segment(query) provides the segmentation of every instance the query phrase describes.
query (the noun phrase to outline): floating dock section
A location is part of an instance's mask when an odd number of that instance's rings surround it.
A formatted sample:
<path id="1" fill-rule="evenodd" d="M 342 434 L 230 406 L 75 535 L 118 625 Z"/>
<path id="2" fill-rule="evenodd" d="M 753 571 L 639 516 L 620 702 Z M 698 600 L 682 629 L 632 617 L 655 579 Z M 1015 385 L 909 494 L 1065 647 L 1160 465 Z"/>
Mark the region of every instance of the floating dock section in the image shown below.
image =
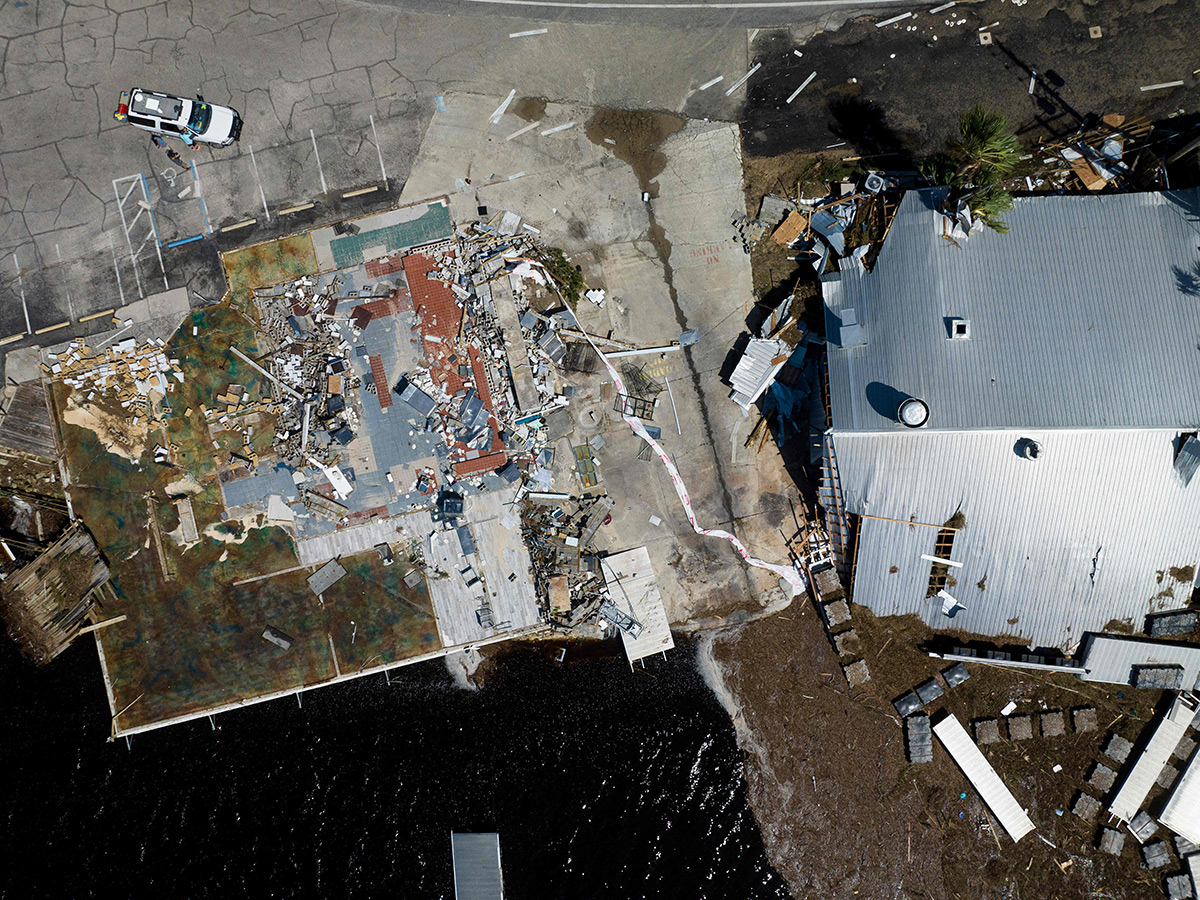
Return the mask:
<path id="1" fill-rule="evenodd" d="M 503 900 L 503 890 L 498 833 L 451 833 L 455 896 L 456 900 Z"/>
<path id="2" fill-rule="evenodd" d="M 605 557 L 602 561 L 602 569 L 611 600 L 618 608 L 643 626 L 636 637 L 621 629 L 621 639 L 630 664 L 645 657 L 666 651 L 674 646 L 672 634 L 647 548 L 643 546 Z"/>
<path id="3" fill-rule="evenodd" d="M 978 792 L 987 806 L 1016 843 L 1035 826 L 958 720 L 952 714 L 933 726 L 934 732 L 948 752 Z"/>

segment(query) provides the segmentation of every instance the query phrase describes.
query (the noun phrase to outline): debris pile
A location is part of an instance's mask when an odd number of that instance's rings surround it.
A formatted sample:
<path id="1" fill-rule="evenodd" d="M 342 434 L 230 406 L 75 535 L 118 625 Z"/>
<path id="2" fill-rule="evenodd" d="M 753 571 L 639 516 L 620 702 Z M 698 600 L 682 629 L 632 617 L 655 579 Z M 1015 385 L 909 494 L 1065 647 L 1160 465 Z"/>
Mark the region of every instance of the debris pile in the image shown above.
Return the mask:
<path id="1" fill-rule="evenodd" d="M 843 265 L 871 268 L 899 203 L 899 181 L 877 172 L 868 172 L 856 192 L 850 184 L 838 183 L 830 196 L 815 199 L 797 198 L 791 210 L 771 234 L 772 240 L 780 246 L 797 251 L 796 259 L 810 261 L 817 275 L 837 270 Z"/>
<path id="2" fill-rule="evenodd" d="M 1119 114 L 1109 114 L 1099 118 L 1090 115 L 1075 133 L 1064 139 L 1041 145 L 1038 149 L 1043 170 L 1019 178 L 1006 185 L 1010 190 L 1053 191 L 1149 190 L 1163 186 L 1160 154 L 1148 147 L 1152 126 L 1145 117 L 1127 118 Z"/>
<path id="3" fill-rule="evenodd" d="M 83 338 L 74 339 L 63 353 L 47 353 L 48 364 L 42 363 L 43 371 L 61 380 L 85 396 L 87 403 L 98 398 L 114 397 L 136 426 L 140 418 L 149 417 L 153 406 L 175 390 L 171 378 L 181 383 L 185 381 L 177 358 L 168 358 L 162 348 L 165 342 L 160 339 L 140 344 L 131 336 L 102 351 L 91 349 Z"/>
<path id="4" fill-rule="evenodd" d="M 362 386 L 349 364 L 350 343 L 343 337 L 339 324 L 348 320 L 336 316 L 340 278 L 333 278 L 324 291 L 317 291 L 314 277 L 305 277 L 278 288 L 256 290 L 254 296 L 260 312 L 260 346 L 266 350 L 253 360 L 235 347 L 231 352 L 268 379 L 275 389 L 274 401 L 253 401 L 233 384 L 215 399 L 224 404 L 223 411 L 205 413 L 208 420 L 227 424 L 231 417 L 268 409 L 278 415 L 272 449 L 288 467 L 299 468 L 309 456 L 324 462 L 336 459 L 339 449 L 352 441 L 359 427 L 358 414 L 347 396 Z M 359 330 L 358 323 L 351 318 L 351 330 Z"/>

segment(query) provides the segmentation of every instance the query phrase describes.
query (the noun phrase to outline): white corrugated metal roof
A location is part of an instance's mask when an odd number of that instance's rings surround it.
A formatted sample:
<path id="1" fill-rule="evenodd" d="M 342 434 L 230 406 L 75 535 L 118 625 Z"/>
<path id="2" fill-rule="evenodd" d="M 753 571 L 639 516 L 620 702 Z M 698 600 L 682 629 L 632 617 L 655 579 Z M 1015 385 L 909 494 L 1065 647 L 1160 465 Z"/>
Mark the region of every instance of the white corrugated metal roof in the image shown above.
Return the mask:
<path id="1" fill-rule="evenodd" d="M 1168 642 L 1139 638 L 1104 635 L 1088 635 L 1081 660 L 1086 671 L 1079 676 L 1085 681 L 1132 685 L 1133 681 L 1133 667 L 1145 665 L 1180 665 L 1183 669 L 1182 688 L 1192 691 L 1200 678 L 1200 645 Z"/>
<path id="2" fill-rule="evenodd" d="M 932 728 L 946 749 L 979 793 L 986 804 L 1016 843 L 1035 826 L 955 716 L 949 715 Z"/>
<path id="3" fill-rule="evenodd" d="M 1189 694 L 1179 693 L 1169 710 L 1160 721 L 1150 741 L 1127 776 L 1109 808 L 1110 813 L 1127 823 L 1137 814 L 1161 772 L 1196 715 L 1196 699 Z"/>
<path id="4" fill-rule="evenodd" d="M 1177 783 L 1159 820 L 1165 826 L 1177 834 L 1196 844 L 1200 844 L 1200 766 L 1199 757 L 1193 757 Z"/>
<path id="5" fill-rule="evenodd" d="M 644 627 L 638 637 L 634 638 L 622 630 L 621 637 L 629 663 L 665 651 L 674 647 L 672 634 L 647 548 L 643 546 L 606 557 L 602 560 L 602 570 L 612 601 L 617 607 L 637 620 Z"/>
<path id="6" fill-rule="evenodd" d="M 788 344 L 778 340 L 752 338 L 730 377 L 730 384 L 734 390 L 733 399 L 744 408 L 748 408 L 765 390 L 769 386 L 785 363 L 791 350 Z"/>
<path id="7" fill-rule="evenodd" d="M 838 430 L 904 430 L 893 417 L 900 398 L 915 394 L 931 406 L 929 428 L 1194 426 L 1200 417 L 1200 354 L 1196 354 L 1197 302 L 1187 277 L 1198 263 L 1200 191 L 1089 196 L 1019 197 L 1005 219 L 1012 231 L 1004 235 L 984 230 L 958 247 L 943 238 L 934 192 L 906 194 L 872 273 L 852 266 L 823 283 L 829 337 L 838 336 L 843 309 L 854 309 L 866 343 L 851 349 L 829 347 L 829 380 L 833 420 Z M 970 320 L 970 340 L 948 340 L 947 321 L 954 316 Z"/>
<path id="8" fill-rule="evenodd" d="M 1111 620 L 1126 620 L 1140 628 L 1145 614 L 1179 606 L 1192 588 L 1169 574 L 1200 566 L 1200 480 L 1185 488 L 1173 470 L 1175 429 L 1159 430 L 911 431 L 904 433 L 836 433 L 832 436 L 845 509 L 863 516 L 854 585 L 854 599 L 880 615 L 918 614 L 933 628 L 957 627 L 983 635 L 1012 634 L 1039 646 L 1073 647 L 1087 631 L 1101 631 Z M 961 509 L 967 525 L 956 533 L 951 558 L 964 564 L 951 573 L 958 583 L 946 589 L 965 606 L 952 622 L 941 615 L 941 604 L 926 598 L 931 564 L 919 556 L 932 553 L 938 527 Z M 1014 449 L 1021 438 L 1035 438 L 1042 446 L 1038 460 L 1022 459 Z"/>

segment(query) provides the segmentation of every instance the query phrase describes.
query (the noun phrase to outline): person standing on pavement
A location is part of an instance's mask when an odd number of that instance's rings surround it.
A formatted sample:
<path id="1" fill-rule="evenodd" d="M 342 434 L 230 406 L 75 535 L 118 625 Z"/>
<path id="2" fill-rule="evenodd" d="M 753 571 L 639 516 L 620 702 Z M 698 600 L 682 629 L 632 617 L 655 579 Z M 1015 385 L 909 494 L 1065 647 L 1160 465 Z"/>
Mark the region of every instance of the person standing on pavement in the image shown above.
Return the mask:
<path id="1" fill-rule="evenodd" d="M 169 147 L 165 141 L 160 135 L 152 134 L 150 139 L 154 145 L 164 150 L 167 156 L 178 165 L 182 167 L 186 167 L 186 163 L 178 153 Z"/>

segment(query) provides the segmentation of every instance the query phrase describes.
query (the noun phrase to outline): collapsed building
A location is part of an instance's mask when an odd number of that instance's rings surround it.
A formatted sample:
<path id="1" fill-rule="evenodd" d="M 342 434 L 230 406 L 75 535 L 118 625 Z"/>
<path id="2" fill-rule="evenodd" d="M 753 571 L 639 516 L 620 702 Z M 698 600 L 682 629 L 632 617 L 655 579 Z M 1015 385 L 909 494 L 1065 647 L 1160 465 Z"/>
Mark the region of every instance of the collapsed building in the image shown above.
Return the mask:
<path id="1" fill-rule="evenodd" d="M 340 267 L 254 292 L 259 334 L 254 356 L 232 347 L 236 356 L 268 380 L 274 396 L 254 399 L 233 383 L 205 413 L 216 425 L 249 410 L 271 410 L 276 416 L 271 457 L 262 461 L 250 456 L 221 483 L 230 516 L 266 508 L 269 520 L 293 532 L 300 562 L 307 566 L 400 542 L 425 569 L 443 646 L 462 645 L 553 624 L 559 628 L 597 627 L 614 634 L 640 629 L 642 623 L 600 613 L 600 604 L 611 601 L 593 539 L 614 505 L 596 479 L 583 476 L 575 493 L 554 492 L 554 447 L 571 431 L 568 409 L 572 390 L 559 375 L 570 346 L 586 341 L 572 312 L 562 302 L 533 234 L 514 229 L 508 213 L 429 234 L 415 246 L 398 246 L 387 213 L 313 239 Z M 541 303 L 531 303 L 525 287 L 538 288 Z M 374 241 L 389 241 L 385 256 Z"/>

